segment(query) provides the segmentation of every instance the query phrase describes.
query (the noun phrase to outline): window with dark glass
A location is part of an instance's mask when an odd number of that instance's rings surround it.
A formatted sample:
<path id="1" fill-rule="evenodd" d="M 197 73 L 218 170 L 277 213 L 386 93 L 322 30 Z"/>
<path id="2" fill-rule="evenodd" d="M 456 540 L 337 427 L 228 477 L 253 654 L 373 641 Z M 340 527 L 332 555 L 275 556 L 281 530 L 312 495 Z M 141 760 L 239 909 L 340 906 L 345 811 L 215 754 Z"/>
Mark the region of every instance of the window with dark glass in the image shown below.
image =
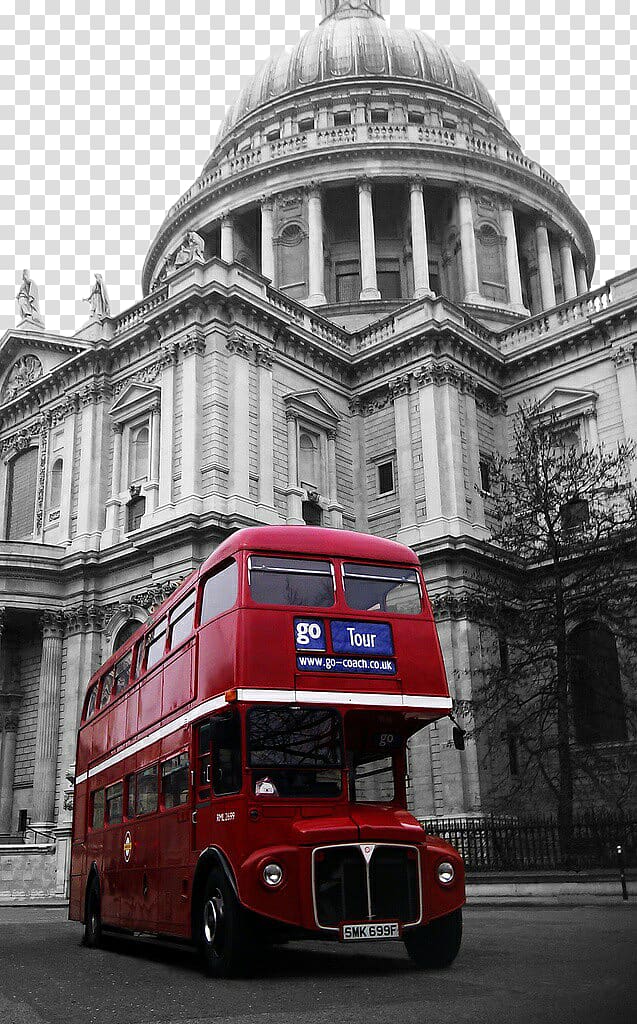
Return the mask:
<path id="1" fill-rule="evenodd" d="M 322 526 L 322 509 L 318 502 L 310 500 L 302 501 L 302 516 L 305 523 L 312 526 Z"/>
<path id="2" fill-rule="evenodd" d="M 196 796 L 198 802 L 209 800 L 211 793 L 211 766 L 212 744 L 212 724 L 209 719 L 199 725 L 197 731 L 197 760 L 195 776 L 196 784 Z"/>
<path id="3" fill-rule="evenodd" d="M 573 715 L 576 739 L 581 745 L 603 742 L 624 742 L 628 739 L 625 707 L 620 675 L 619 661 L 615 637 L 608 627 L 598 622 L 586 622 L 576 627 L 569 635 L 568 644 L 569 673 Z"/>
<path id="4" fill-rule="evenodd" d="M 99 708 L 102 709 L 108 702 L 114 689 L 114 673 L 111 671 L 102 678 L 102 683 L 100 695 Z"/>
<path id="5" fill-rule="evenodd" d="M 119 693 L 129 685 L 133 651 L 132 649 L 116 662 L 113 670 L 115 682 L 114 692 Z"/>
<path id="6" fill-rule="evenodd" d="M 177 604 L 170 614 L 170 636 L 169 647 L 172 648 L 176 647 L 192 633 L 194 626 L 195 600 L 196 593 L 194 590 Z"/>
<path id="7" fill-rule="evenodd" d="M 136 773 L 136 798 L 135 807 L 136 815 L 143 815 L 155 812 L 158 806 L 158 770 L 157 763 Z"/>
<path id="8" fill-rule="evenodd" d="M 250 574 L 250 589 L 253 600 L 262 604 L 310 607 L 328 607 L 334 605 L 334 586 L 330 562 L 325 561 L 252 555 L 249 562 Z"/>
<path id="9" fill-rule="evenodd" d="M 402 289 L 400 267 L 398 260 L 388 259 L 382 259 L 377 261 L 377 285 L 383 299 L 388 300 L 398 299 L 402 297 Z"/>
<path id="10" fill-rule="evenodd" d="M 98 683 L 94 684 L 89 693 L 86 712 L 86 719 L 89 719 L 94 713 L 96 708 L 98 689 Z"/>
<path id="11" fill-rule="evenodd" d="M 126 778 L 126 817 L 130 819 L 135 817 L 136 809 L 136 777 L 134 773 L 128 775 Z"/>
<path id="12" fill-rule="evenodd" d="M 233 607 L 236 602 L 238 593 L 238 568 L 237 563 L 233 561 L 206 580 L 203 591 L 200 622 L 203 624 Z"/>
<path id="13" fill-rule="evenodd" d="M 388 123 L 389 118 L 387 109 L 376 108 L 371 110 L 371 114 L 370 118 L 372 124 L 384 124 Z"/>
<path id="14" fill-rule="evenodd" d="M 127 505 L 127 531 L 131 532 L 140 528 L 142 518 L 145 514 L 146 500 L 144 496 L 135 496 Z"/>
<path id="15" fill-rule="evenodd" d="M 388 494 L 394 491 L 394 470 L 393 461 L 390 460 L 379 464 L 377 468 L 378 476 L 378 491 L 380 495 Z"/>
<path id="16" fill-rule="evenodd" d="M 215 795 L 225 795 L 240 791 L 242 783 L 241 756 L 241 725 L 238 713 L 233 711 L 229 713 L 220 715 L 212 720 L 212 784 Z"/>
<path id="17" fill-rule="evenodd" d="M 418 614 L 422 611 L 420 589 L 417 573 L 415 569 L 352 563 L 345 563 L 343 567 L 343 576 L 346 602 L 350 608 L 361 610 L 380 611 L 396 614 Z"/>
<path id="18" fill-rule="evenodd" d="M 146 669 L 152 668 L 162 657 L 164 653 L 167 626 L 165 618 L 161 623 L 156 626 L 146 637 L 146 644 L 145 665 Z"/>
<path id="19" fill-rule="evenodd" d="M 337 111 L 333 113 L 334 125 L 335 127 L 339 127 L 349 125 L 351 124 L 351 111 Z"/>
<path id="20" fill-rule="evenodd" d="M 299 120 L 298 125 L 299 132 L 302 133 L 314 130 L 315 122 L 313 117 L 307 117 Z"/>
<path id="21" fill-rule="evenodd" d="M 162 806 L 167 809 L 184 804 L 188 801 L 189 789 L 189 760 L 187 752 L 183 752 L 164 762 L 161 766 Z"/>
<path id="22" fill-rule="evenodd" d="M 589 521 L 589 504 L 587 500 L 582 498 L 574 498 L 561 506 L 560 513 L 562 528 L 567 531 L 575 531 L 585 526 Z"/>
<path id="23" fill-rule="evenodd" d="M 408 112 L 408 123 L 413 124 L 420 125 L 424 124 L 424 112 L 412 110 Z"/>
<path id="24" fill-rule="evenodd" d="M 479 465 L 481 488 L 484 492 L 489 493 L 491 492 L 491 464 L 489 459 L 480 459 Z"/>
<path id="25" fill-rule="evenodd" d="M 92 828 L 97 829 L 101 829 L 104 824 L 104 811 L 105 807 L 104 790 L 101 789 L 94 792 L 92 796 L 92 815 L 91 820 Z"/>
<path id="26" fill-rule="evenodd" d="M 333 797 L 340 795 L 343 748 L 341 716 L 334 708 L 302 708 L 269 706 L 249 709 L 247 716 L 247 748 L 248 764 L 252 771 L 252 789 L 256 796 L 288 797 L 293 796 Z"/>
<path id="27" fill-rule="evenodd" d="M 106 817 L 109 824 L 117 824 L 121 823 L 123 815 L 123 782 L 119 782 L 106 789 Z"/>

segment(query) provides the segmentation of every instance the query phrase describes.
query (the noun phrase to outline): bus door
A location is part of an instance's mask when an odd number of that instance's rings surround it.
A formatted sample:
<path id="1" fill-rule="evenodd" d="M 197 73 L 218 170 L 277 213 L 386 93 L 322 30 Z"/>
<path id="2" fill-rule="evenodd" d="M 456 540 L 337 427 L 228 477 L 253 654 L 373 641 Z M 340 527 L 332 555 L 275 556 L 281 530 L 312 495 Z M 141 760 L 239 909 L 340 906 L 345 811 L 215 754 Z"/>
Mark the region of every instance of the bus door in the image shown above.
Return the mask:
<path id="1" fill-rule="evenodd" d="M 193 816 L 193 846 L 197 853 L 211 845 L 216 845 L 229 854 L 238 848 L 240 820 L 238 795 L 242 787 L 241 748 L 241 723 L 237 709 L 215 715 L 199 724 L 195 731 L 195 767 L 194 772 L 195 804 Z"/>

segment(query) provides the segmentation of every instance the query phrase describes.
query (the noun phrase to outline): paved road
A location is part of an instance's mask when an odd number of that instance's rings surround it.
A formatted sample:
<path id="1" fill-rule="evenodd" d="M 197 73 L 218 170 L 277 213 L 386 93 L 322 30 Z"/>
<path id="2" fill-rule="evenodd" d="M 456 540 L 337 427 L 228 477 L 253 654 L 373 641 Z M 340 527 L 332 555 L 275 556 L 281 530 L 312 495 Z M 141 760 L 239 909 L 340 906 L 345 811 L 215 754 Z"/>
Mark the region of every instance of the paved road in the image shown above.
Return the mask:
<path id="1" fill-rule="evenodd" d="M 90 951 L 80 946 L 81 928 L 62 919 L 62 911 L 0 910 L 0 1024 L 306 1024 L 459 1024 L 514 1024 L 634 1024 L 637 1019 L 637 916 L 635 904 L 614 907 L 562 908 L 470 908 L 465 915 L 465 939 L 460 956 L 450 971 L 415 971 L 399 943 L 342 947 L 317 943 L 288 945 L 268 954 L 255 977 L 249 980 L 213 981 L 200 975 L 195 957 L 186 951 L 170 949 L 139 939 L 112 941 L 107 950 Z"/>

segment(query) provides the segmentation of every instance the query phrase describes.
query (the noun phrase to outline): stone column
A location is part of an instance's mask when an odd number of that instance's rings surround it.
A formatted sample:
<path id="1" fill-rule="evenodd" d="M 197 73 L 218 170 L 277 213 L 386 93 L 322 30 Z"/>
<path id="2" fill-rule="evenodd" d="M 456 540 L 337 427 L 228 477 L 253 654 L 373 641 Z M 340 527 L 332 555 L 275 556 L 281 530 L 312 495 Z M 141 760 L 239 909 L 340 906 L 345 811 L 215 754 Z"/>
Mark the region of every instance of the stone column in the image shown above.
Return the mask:
<path id="1" fill-rule="evenodd" d="M 328 490 L 329 508 L 331 527 L 339 529 L 343 527 L 343 518 L 342 509 L 338 501 L 338 485 L 337 472 L 336 441 L 337 433 L 336 429 L 329 429 L 327 432 L 327 453 L 328 475 Z"/>
<path id="2" fill-rule="evenodd" d="M 360 295 L 360 300 L 373 300 L 381 298 L 377 283 L 375 235 L 372 192 L 372 184 L 368 181 L 363 181 L 358 184 L 361 282 L 362 288 Z"/>
<path id="3" fill-rule="evenodd" d="M 611 355 L 615 363 L 621 413 L 624 429 L 624 436 L 626 440 L 637 444 L 637 380 L 635 362 L 635 344 L 630 342 L 616 348 Z M 631 463 L 631 478 L 637 485 L 637 457 Z"/>
<path id="4" fill-rule="evenodd" d="M 476 248 L 471 194 L 469 190 L 463 189 L 458 192 L 458 214 L 461 243 L 461 256 L 463 279 L 464 302 L 481 303 L 483 299 L 480 295 Z"/>
<path id="5" fill-rule="evenodd" d="M 578 293 L 576 281 L 573 256 L 570 239 L 564 235 L 560 242 L 559 250 L 562 280 L 565 300 L 569 300 L 575 298 Z"/>
<path id="6" fill-rule="evenodd" d="M 220 254 L 222 260 L 229 264 L 234 263 L 234 225 L 231 217 L 226 217 L 221 222 L 221 245 Z"/>
<path id="7" fill-rule="evenodd" d="M 170 505 L 172 501 L 174 411 L 174 398 L 175 376 L 178 348 L 177 344 L 170 344 L 164 348 L 162 355 L 161 390 L 161 404 L 164 411 L 160 419 L 159 485 L 159 492 L 158 499 L 160 507 Z"/>
<path id="8" fill-rule="evenodd" d="M 415 181 L 410 184 L 410 197 L 411 229 L 414 281 L 414 298 L 433 297 L 434 295 L 430 287 L 428 259 L 428 252 L 425 209 L 424 205 L 423 182 Z"/>
<path id="9" fill-rule="evenodd" d="M 274 284 L 275 270 L 274 247 L 274 204 L 272 199 L 268 197 L 264 197 L 261 201 L 261 274 Z"/>
<path id="10" fill-rule="evenodd" d="M 434 377 L 430 367 L 425 367 L 417 376 L 422 446 L 427 521 L 440 519 L 442 515 L 441 472 L 438 439 L 438 422 L 436 410 Z"/>
<path id="11" fill-rule="evenodd" d="M 72 483 L 76 438 L 77 401 L 74 397 L 69 403 L 64 423 L 64 454 L 62 480 L 60 508 L 59 531 L 60 544 L 70 544 L 71 534 L 71 511 Z"/>
<path id="12" fill-rule="evenodd" d="M 576 267 L 577 290 L 579 295 L 585 295 L 588 291 L 588 285 L 585 262 L 581 257 L 577 260 Z"/>
<path id="13" fill-rule="evenodd" d="M 144 488 L 146 503 L 145 514 L 152 513 L 158 504 L 160 461 L 160 440 L 161 406 L 158 400 L 151 410 L 150 425 L 150 454 L 149 461 L 150 477 Z"/>
<path id="14" fill-rule="evenodd" d="M 271 349 L 261 345 L 257 349 L 258 382 L 259 424 L 259 505 L 263 507 L 264 511 L 271 513 L 274 508 L 274 468 L 273 461 L 274 445 L 273 422 L 273 376 L 272 369 L 273 357 Z"/>
<path id="15" fill-rule="evenodd" d="M 45 613 L 42 617 L 42 651 L 39 683 L 33 790 L 32 821 L 35 826 L 52 826 L 55 820 L 55 799 L 58 741 L 60 718 L 60 698 L 63 633 L 63 617 L 55 613 Z"/>
<path id="16" fill-rule="evenodd" d="M 410 376 L 406 374 L 392 382 L 390 386 L 394 408 L 398 494 L 400 513 L 400 532 L 415 528 L 417 524 L 410 414 L 409 410 Z"/>
<path id="17" fill-rule="evenodd" d="M 102 535 L 101 547 L 108 547 L 118 543 L 120 536 L 120 528 L 119 517 L 121 505 L 120 499 L 121 485 L 122 447 L 123 424 L 119 422 L 112 422 L 113 442 L 113 451 L 111 475 L 110 496 L 106 503 L 106 521 L 105 530 Z"/>
<path id="18" fill-rule="evenodd" d="M 100 480 L 95 468 L 101 464 L 102 422 L 104 391 L 100 384 L 90 384 L 84 390 L 81 396 L 81 443 L 79 474 L 77 532 L 73 544 L 82 550 L 97 549 L 99 545 L 98 520 L 101 509 Z"/>
<path id="19" fill-rule="evenodd" d="M 199 330 L 191 330 L 181 344 L 183 354 L 182 371 L 182 388 L 183 394 L 181 420 L 181 500 L 201 497 L 201 363 L 206 346 Z"/>
<path id="20" fill-rule="evenodd" d="M 367 456 L 365 430 L 364 409 L 362 400 L 357 396 L 350 401 L 349 408 L 351 419 L 352 447 L 354 462 L 354 504 L 356 515 L 356 529 L 360 532 L 365 532 L 368 527 L 367 476 L 366 467 Z"/>
<path id="21" fill-rule="evenodd" d="M 15 768 L 15 760 L 17 733 L 19 718 L 18 713 L 9 712 L 4 715 L 4 725 L 2 735 L 2 742 L 0 768 L 0 834 L 10 834 L 12 826 L 13 792 Z"/>
<path id="22" fill-rule="evenodd" d="M 539 221 L 536 225 L 535 231 L 542 304 L 544 310 L 550 309 L 556 305 L 556 299 L 551 256 L 547 227 L 545 221 Z"/>
<path id="23" fill-rule="evenodd" d="M 465 429 L 472 515 L 470 520 L 481 527 L 485 527 L 485 518 L 484 501 L 481 488 L 480 457 L 477 414 L 475 394 L 476 385 L 473 379 L 465 375 L 463 379 L 463 383 L 465 410 Z"/>
<path id="24" fill-rule="evenodd" d="M 249 461 L 250 456 L 249 390 L 250 382 L 250 372 L 249 359 L 253 346 L 246 336 L 235 330 L 227 340 L 226 347 L 228 354 L 228 413 L 229 435 L 229 459 L 228 510 L 238 512 L 249 502 L 250 496 Z"/>
<path id="25" fill-rule="evenodd" d="M 326 303 L 324 279 L 323 220 L 322 195 L 320 188 L 311 188 L 308 193 L 308 217 L 309 293 L 307 303 L 312 306 Z"/>
<path id="26" fill-rule="evenodd" d="M 514 214 L 510 204 L 501 204 L 501 222 L 506 241 L 506 251 L 507 278 L 509 297 L 509 305 L 519 312 L 528 313 L 523 303 L 520 271 Z"/>
<path id="27" fill-rule="evenodd" d="M 302 525 L 304 521 L 302 514 L 302 491 L 299 486 L 298 475 L 298 425 L 296 416 L 292 410 L 288 410 L 286 414 L 288 442 L 288 476 L 287 499 L 287 521 L 289 525 Z"/>

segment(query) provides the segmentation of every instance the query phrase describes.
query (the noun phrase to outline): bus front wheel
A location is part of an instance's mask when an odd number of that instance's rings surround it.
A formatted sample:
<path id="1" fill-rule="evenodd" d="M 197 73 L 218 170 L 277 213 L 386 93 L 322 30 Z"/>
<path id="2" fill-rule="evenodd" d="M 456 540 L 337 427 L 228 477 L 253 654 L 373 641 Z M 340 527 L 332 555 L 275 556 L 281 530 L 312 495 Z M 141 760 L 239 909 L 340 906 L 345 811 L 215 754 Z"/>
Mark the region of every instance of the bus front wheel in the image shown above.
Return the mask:
<path id="1" fill-rule="evenodd" d="M 100 908 L 100 901 L 99 886 L 97 880 L 93 879 L 87 894 L 84 927 L 84 945 L 90 948 L 96 948 L 100 946 L 102 937 L 102 930 Z"/>
<path id="2" fill-rule="evenodd" d="M 246 969 L 247 940 L 244 914 L 233 888 L 222 869 L 214 868 L 208 878 L 199 910 L 198 933 L 198 943 L 205 971 L 211 976 L 226 977 L 237 975 Z"/>
<path id="3" fill-rule="evenodd" d="M 427 925 L 416 928 L 406 933 L 404 940 L 407 952 L 411 960 L 418 966 L 422 968 L 440 968 L 449 966 L 455 959 L 459 951 L 462 938 L 462 910 L 459 908 L 450 914 L 434 920 Z"/>

